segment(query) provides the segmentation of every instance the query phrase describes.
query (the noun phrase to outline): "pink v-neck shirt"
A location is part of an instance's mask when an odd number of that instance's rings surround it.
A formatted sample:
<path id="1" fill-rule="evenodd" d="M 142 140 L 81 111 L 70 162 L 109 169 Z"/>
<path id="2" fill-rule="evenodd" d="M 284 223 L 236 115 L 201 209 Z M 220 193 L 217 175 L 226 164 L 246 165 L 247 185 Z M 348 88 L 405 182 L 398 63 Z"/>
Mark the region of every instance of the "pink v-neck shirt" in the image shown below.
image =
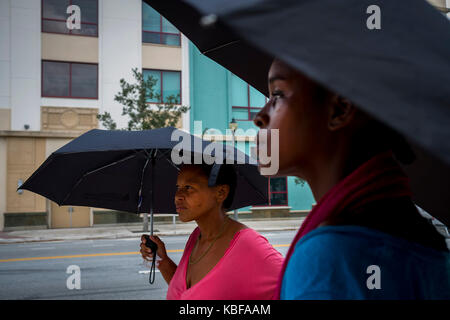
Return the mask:
<path id="1" fill-rule="evenodd" d="M 169 285 L 167 296 L 167 300 L 269 300 L 274 298 L 278 279 L 284 258 L 264 237 L 254 230 L 249 228 L 238 231 L 234 236 L 224 255 L 214 267 L 199 282 L 187 289 L 186 282 L 186 276 L 189 257 L 201 231 L 197 227 L 190 236 L 187 243 L 182 257 L 174 275 Z"/>

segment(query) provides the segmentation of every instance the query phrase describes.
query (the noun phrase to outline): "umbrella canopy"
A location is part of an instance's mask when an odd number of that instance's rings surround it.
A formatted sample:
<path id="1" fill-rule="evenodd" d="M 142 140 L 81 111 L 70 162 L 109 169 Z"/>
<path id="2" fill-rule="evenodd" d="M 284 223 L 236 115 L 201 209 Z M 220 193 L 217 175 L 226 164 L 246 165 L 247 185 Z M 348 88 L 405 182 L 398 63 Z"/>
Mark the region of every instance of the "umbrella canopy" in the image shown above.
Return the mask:
<path id="1" fill-rule="evenodd" d="M 225 149 L 221 159 L 228 163 L 232 160 L 244 160 L 234 165 L 237 176 L 235 195 L 230 210 L 252 205 L 267 203 L 267 178 L 260 175 L 256 165 L 251 163 L 251 159 L 242 152 L 219 143 L 211 143 L 172 127 L 141 131 L 115 131 L 94 129 L 73 140 L 50 155 L 46 160 L 20 188 L 37 193 L 61 205 L 89 206 L 138 213 L 148 212 L 163 213 L 176 213 L 174 201 L 177 176 L 179 168 L 172 160 L 171 153 L 173 149 L 184 152 L 189 152 L 193 155 L 201 153 L 214 144 L 219 148 Z M 189 145 L 180 146 L 182 139 L 188 139 Z M 217 157 L 215 162 L 219 162 L 220 154 L 210 153 Z M 175 135 L 179 140 L 171 140 Z M 233 153 L 225 152 L 233 149 Z"/>
<path id="2" fill-rule="evenodd" d="M 424 0 L 411 0 L 406 3 L 388 0 L 314 0 L 187 0 L 180 2 L 156 0 L 144 0 L 173 24 L 197 46 L 201 52 L 239 76 L 260 91 L 267 94 L 267 73 L 273 57 L 277 57 L 324 86 L 352 101 L 367 113 L 404 135 L 411 144 L 418 157 L 413 164 L 404 168 L 410 176 L 415 203 L 446 224 L 450 225 L 450 54 L 450 24 L 447 18 Z M 374 4 L 379 7 L 380 29 L 368 29 L 367 21 L 373 12 L 367 9 Z"/>

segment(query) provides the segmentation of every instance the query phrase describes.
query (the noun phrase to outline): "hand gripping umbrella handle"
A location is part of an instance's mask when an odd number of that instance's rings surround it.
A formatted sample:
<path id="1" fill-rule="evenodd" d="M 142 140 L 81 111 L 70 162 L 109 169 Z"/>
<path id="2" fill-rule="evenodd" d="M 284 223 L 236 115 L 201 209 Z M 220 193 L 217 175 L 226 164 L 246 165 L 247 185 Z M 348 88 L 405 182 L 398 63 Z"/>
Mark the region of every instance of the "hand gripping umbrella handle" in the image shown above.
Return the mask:
<path id="1" fill-rule="evenodd" d="M 144 237 L 146 240 L 145 245 L 149 248 L 151 249 L 153 255 L 153 259 L 150 271 L 149 279 L 149 283 L 152 284 L 154 283 L 155 277 L 155 266 L 156 260 L 157 244 L 153 241 L 152 241 L 148 235 L 144 235 Z"/>

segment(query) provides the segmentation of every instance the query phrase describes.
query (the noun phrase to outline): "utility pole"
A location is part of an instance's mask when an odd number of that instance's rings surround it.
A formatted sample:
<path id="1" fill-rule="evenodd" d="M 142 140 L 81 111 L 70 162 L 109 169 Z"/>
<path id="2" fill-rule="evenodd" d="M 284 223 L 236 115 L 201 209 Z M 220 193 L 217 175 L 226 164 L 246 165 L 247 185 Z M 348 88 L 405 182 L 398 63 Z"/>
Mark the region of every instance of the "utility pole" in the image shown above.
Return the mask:
<path id="1" fill-rule="evenodd" d="M 238 126 L 238 124 L 234 118 L 231 119 L 233 120 L 229 123 L 229 127 L 232 133 L 232 143 L 234 149 L 235 147 L 235 132 Z M 237 221 L 238 221 L 238 211 L 236 208 L 234 211 L 234 220 Z"/>

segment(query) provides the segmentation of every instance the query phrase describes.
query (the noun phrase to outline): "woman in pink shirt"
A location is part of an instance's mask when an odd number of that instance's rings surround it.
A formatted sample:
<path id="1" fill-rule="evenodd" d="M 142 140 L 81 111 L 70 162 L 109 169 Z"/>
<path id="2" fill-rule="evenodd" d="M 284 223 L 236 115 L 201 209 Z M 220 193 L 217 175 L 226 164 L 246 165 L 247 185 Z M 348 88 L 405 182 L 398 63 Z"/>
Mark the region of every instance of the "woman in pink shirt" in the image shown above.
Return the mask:
<path id="1" fill-rule="evenodd" d="M 216 186 L 208 187 L 208 178 L 211 167 L 204 165 L 185 165 L 181 169 L 177 180 L 175 202 L 180 220 L 184 222 L 195 220 L 198 226 L 190 236 L 178 266 L 168 257 L 164 244 L 157 236 L 150 238 L 158 244 L 157 254 L 161 260 L 157 262 L 157 266 L 169 286 L 166 299 L 197 300 L 268 300 L 274 297 L 278 278 L 283 262 L 283 257 L 278 251 L 274 249 L 266 239 L 254 230 L 237 221 L 230 219 L 226 213 L 226 209 L 232 203 L 236 181 L 235 173 L 232 167 L 223 164 L 218 175 Z M 151 260 L 151 251 L 145 245 L 145 239 L 142 237 L 141 252 L 144 259 Z"/>

